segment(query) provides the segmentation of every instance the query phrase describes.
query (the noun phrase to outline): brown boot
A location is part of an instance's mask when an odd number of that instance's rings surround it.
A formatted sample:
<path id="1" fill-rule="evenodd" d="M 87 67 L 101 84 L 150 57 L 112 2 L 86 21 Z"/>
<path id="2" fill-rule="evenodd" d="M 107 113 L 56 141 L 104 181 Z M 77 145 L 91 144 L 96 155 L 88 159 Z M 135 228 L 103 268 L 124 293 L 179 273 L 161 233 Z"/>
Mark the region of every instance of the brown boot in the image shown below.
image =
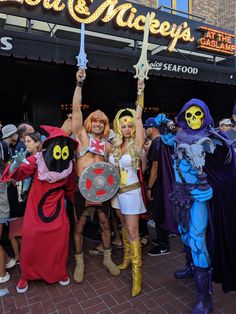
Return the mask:
<path id="1" fill-rule="evenodd" d="M 122 239 L 124 251 L 123 256 L 123 260 L 122 264 L 118 265 L 118 266 L 120 270 L 124 270 L 127 269 L 130 263 L 130 246 L 128 238 L 127 230 L 124 228 L 122 228 Z"/>
<path id="2" fill-rule="evenodd" d="M 84 257 L 83 253 L 79 253 L 81 254 L 76 254 L 75 256 L 76 264 L 74 273 L 73 277 L 75 282 L 77 283 L 81 283 L 83 281 L 84 277 Z"/>
<path id="3" fill-rule="evenodd" d="M 120 273 L 120 271 L 116 264 L 114 264 L 111 258 L 111 249 L 104 249 L 104 255 L 103 264 L 113 276 L 118 276 Z"/>
<path id="4" fill-rule="evenodd" d="M 130 242 L 131 264 L 132 262 L 132 297 L 134 297 L 138 295 L 142 290 L 142 271 L 141 273 L 142 262 L 141 245 L 139 240 L 134 241 Z"/>

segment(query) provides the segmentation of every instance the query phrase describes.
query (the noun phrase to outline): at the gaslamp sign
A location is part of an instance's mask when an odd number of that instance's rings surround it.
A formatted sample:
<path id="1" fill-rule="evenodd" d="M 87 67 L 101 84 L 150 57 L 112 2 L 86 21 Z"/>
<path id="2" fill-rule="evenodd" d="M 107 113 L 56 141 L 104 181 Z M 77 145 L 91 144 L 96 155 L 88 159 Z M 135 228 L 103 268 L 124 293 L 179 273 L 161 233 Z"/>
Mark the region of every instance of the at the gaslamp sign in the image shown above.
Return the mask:
<path id="1" fill-rule="evenodd" d="M 145 26 L 146 16 L 138 13 L 138 11 L 131 2 L 127 2 L 120 4 L 118 0 L 109 0 L 99 1 L 99 5 L 96 7 L 96 0 L 69 0 L 65 3 L 60 0 L 0 0 L 0 5 L 7 4 L 14 4 L 20 6 L 24 5 L 32 8 L 41 5 L 46 10 L 59 13 L 65 10 L 67 10 L 71 19 L 76 23 L 81 23 L 90 24 L 96 21 L 106 23 L 114 21 L 119 28 L 128 28 L 137 31 L 143 31 Z M 150 28 L 150 34 L 154 36 L 169 38 L 168 50 L 173 51 L 179 41 L 186 43 L 190 43 L 194 41 L 194 37 L 191 33 L 191 29 L 186 21 L 185 21 L 178 25 L 174 23 L 171 24 L 169 21 L 161 21 L 156 18 L 156 12 L 150 12 L 151 19 Z"/>
<path id="2" fill-rule="evenodd" d="M 217 52 L 232 55 L 234 55 L 236 51 L 236 45 L 232 43 L 232 41 L 235 36 L 235 35 L 222 31 L 203 26 L 202 26 L 198 28 L 198 30 L 203 31 L 203 35 L 198 41 L 198 48 L 205 50 Z"/>

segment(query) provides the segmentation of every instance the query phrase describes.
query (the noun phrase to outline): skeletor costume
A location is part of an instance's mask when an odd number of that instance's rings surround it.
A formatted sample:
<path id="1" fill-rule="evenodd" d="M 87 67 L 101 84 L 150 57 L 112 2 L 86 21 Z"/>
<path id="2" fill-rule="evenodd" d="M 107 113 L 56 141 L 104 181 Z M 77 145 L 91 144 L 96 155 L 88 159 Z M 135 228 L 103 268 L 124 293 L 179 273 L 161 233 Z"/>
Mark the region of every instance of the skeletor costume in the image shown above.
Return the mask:
<path id="1" fill-rule="evenodd" d="M 67 135 L 64 131 L 56 127 L 46 126 L 40 126 L 50 135 L 44 141 L 42 146 L 43 150 L 35 155 L 25 159 L 26 152 L 19 152 L 14 158 L 13 164 L 6 169 L 3 176 L 3 180 L 6 181 L 13 179 L 17 181 L 22 180 L 28 177 L 33 177 L 31 186 L 28 197 L 22 230 L 22 245 L 20 259 L 20 264 L 22 275 L 17 287 L 17 292 L 22 293 L 27 291 L 28 285 L 27 280 L 33 280 L 42 279 L 50 283 L 58 282 L 62 285 L 70 284 L 67 271 L 68 248 L 69 242 L 69 222 L 66 211 L 65 203 L 65 199 L 73 202 L 75 187 L 73 157 L 78 143 Z"/>
<path id="2" fill-rule="evenodd" d="M 230 141 L 224 135 L 213 128 L 213 121 L 206 104 L 198 99 L 192 99 L 184 105 L 177 118 L 177 122 L 180 129 L 175 137 L 169 134 L 162 136 L 163 143 L 175 146 L 174 163 L 175 180 L 173 187 L 172 199 L 175 205 L 174 215 L 178 224 L 178 228 L 185 246 L 186 258 L 186 269 L 175 271 L 175 277 L 179 279 L 194 276 L 198 298 L 198 302 L 191 313 L 195 314 L 202 313 L 209 313 L 213 307 L 211 297 L 211 279 L 213 270 L 213 280 L 221 283 L 225 291 L 236 289 L 236 247 L 235 242 L 236 234 L 235 227 L 236 215 L 235 211 L 236 197 L 235 193 L 236 183 L 236 171 L 235 154 Z M 159 125 L 167 123 L 166 115 L 160 115 L 155 118 Z"/>

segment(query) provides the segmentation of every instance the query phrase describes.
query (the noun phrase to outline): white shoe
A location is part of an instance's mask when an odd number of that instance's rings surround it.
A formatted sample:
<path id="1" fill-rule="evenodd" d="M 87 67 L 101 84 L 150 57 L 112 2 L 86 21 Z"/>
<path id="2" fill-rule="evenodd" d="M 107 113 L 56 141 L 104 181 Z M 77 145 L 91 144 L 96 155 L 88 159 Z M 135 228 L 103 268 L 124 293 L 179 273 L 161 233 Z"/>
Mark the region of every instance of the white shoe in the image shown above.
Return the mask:
<path id="1" fill-rule="evenodd" d="M 0 276 L 0 284 L 3 283 L 7 282 L 10 278 L 10 274 L 7 272 L 6 271 L 5 276 Z"/>
<path id="2" fill-rule="evenodd" d="M 11 259 L 5 266 L 6 269 L 10 269 L 14 267 L 16 264 L 16 260 L 13 258 L 11 258 Z"/>
<path id="3" fill-rule="evenodd" d="M 70 281 L 69 276 L 66 280 L 60 281 L 59 282 L 60 285 L 62 286 L 66 286 L 70 284 Z"/>

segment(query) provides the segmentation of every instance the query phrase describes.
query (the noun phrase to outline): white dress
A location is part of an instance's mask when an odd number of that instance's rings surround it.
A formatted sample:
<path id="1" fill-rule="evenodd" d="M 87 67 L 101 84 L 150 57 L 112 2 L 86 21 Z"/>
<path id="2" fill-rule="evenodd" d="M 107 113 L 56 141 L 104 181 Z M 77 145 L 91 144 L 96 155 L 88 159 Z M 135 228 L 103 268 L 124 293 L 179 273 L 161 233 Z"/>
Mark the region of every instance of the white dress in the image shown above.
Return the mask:
<path id="1" fill-rule="evenodd" d="M 119 194 L 119 193 L 113 198 L 111 203 L 113 208 L 117 208 L 121 210 L 122 214 L 128 215 L 137 214 L 142 214 L 146 212 L 146 208 L 145 208 L 142 196 L 141 188 L 140 187 L 136 189 L 126 192 Z M 122 187 L 130 185 L 139 182 L 138 176 L 137 174 L 137 170 L 132 167 L 132 160 L 130 154 L 124 153 L 119 162 L 120 169 L 121 173 L 121 177 Z M 114 165 L 115 163 L 113 155 L 109 155 L 109 162 Z M 124 179 L 125 177 L 125 186 L 124 183 Z"/>

